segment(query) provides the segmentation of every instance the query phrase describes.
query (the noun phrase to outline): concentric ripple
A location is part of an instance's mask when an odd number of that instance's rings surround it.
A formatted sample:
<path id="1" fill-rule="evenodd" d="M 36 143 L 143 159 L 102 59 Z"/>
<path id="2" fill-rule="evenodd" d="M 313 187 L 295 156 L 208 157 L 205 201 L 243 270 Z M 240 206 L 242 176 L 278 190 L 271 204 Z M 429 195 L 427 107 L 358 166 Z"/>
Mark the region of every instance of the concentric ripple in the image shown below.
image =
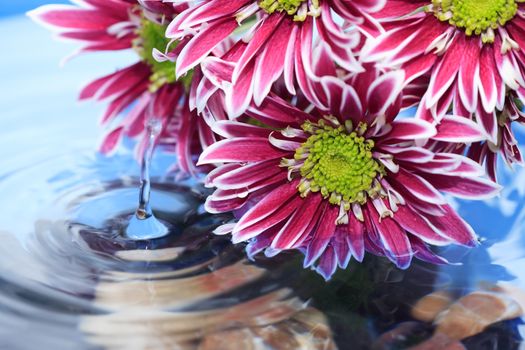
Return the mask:
<path id="1" fill-rule="evenodd" d="M 4 195 L 0 208 L 7 220 L 1 224 L 0 269 L 0 335 L 9 333 L 9 349 L 34 349 L 35 341 L 44 344 L 44 349 L 65 349 L 73 343 L 75 349 L 156 349 L 193 348 L 212 349 L 209 338 L 223 332 L 249 334 L 251 339 L 272 337 L 272 329 L 286 329 L 297 337 L 310 333 L 310 327 L 324 325 L 324 331 L 309 340 L 316 349 L 333 343 L 326 319 L 320 312 L 308 306 L 298 292 L 302 290 L 306 294 L 316 289 L 300 280 L 305 275 L 296 259 L 287 259 L 288 263 L 271 262 L 255 265 L 246 260 L 241 246 L 234 247 L 227 238 L 212 235 L 212 230 L 232 217 L 208 215 L 203 209 L 204 189 L 193 181 L 177 181 L 171 176 L 153 177 L 152 205 L 155 216 L 169 228 L 170 235 L 159 239 L 139 241 L 127 239 L 124 234 L 129 218 L 135 213 L 139 179 L 125 174 L 138 166 L 129 154 L 106 158 L 96 155 L 77 153 L 73 156 L 58 157 L 5 174 L 0 181 L 0 190 Z M 160 155 L 157 164 L 167 164 L 168 155 Z M 30 330 L 32 336 L 25 341 L 24 329 Z M 161 166 L 155 172 L 163 175 L 166 169 Z"/>

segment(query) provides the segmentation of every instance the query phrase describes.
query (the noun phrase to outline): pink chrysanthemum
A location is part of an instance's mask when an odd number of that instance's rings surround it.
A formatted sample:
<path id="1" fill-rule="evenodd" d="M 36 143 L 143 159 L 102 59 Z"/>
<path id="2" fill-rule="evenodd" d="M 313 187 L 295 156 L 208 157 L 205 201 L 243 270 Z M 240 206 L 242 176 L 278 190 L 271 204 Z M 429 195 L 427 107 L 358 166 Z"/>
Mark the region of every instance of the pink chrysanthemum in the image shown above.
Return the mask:
<path id="1" fill-rule="evenodd" d="M 395 119 L 402 101 L 399 95 L 404 77 L 402 72 L 391 72 L 378 77 L 374 71 L 366 71 L 351 78 L 346 82 L 331 76 L 324 76 L 315 87 L 323 104 L 301 108 L 272 94 L 267 97 L 259 108 L 252 105 L 244 116 L 235 121 L 218 121 L 213 126 L 214 131 L 226 138 L 205 150 L 198 161 L 202 164 L 223 164 L 208 175 L 208 185 L 218 188 L 207 200 L 206 207 L 212 213 L 234 211 L 239 221 L 219 228 L 218 233 L 232 232 L 234 242 L 248 241 L 247 252 L 252 255 L 262 250 L 269 256 L 288 249 L 299 249 L 305 252 L 305 266 L 314 266 L 327 280 L 338 267 L 345 268 L 352 256 L 361 262 L 365 251 L 386 256 L 402 269 L 408 267 L 413 256 L 437 263 L 445 261 L 431 252 L 428 245 L 459 244 L 469 246 L 475 245 L 476 237 L 470 226 L 460 218 L 441 193 L 447 193 L 457 197 L 477 199 L 489 197 L 499 191 L 499 186 L 481 177 L 484 173 L 480 165 L 464 156 L 453 153 L 435 152 L 420 146 L 430 139 L 441 142 L 483 140 L 482 130 L 473 122 L 463 117 L 444 116 L 438 126 L 419 119 Z"/>
<path id="2" fill-rule="evenodd" d="M 190 75 L 178 81 L 175 76 L 175 64 L 169 60 L 178 53 L 176 41 L 171 43 L 164 36 L 167 25 L 182 8 L 154 1 L 119 0 L 78 0 L 78 6 L 68 5 L 49 5 L 43 6 L 29 13 L 32 18 L 58 32 L 60 37 L 85 44 L 75 54 L 86 52 L 132 49 L 141 57 L 138 62 L 94 81 L 84 87 L 80 94 L 80 99 L 108 100 L 109 104 L 101 120 L 103 124 L 115 121 L 102 143 L 100 151 L 107 153 L 113 151 L 123 136 L 144 138 L 147 119 L 153 117 L 162 121 L 162 129 L 158 142 L 169 146 L 176 151 L 179 159 L 178 168 L 185 173 L 196 173 L 192 157 L 200 152 L 202 148 L 216 140 L 204 121 L 189 111 L 187 93 L 191 79 Z M 162 53 L 169 44 L 171 48 L 170 57 Z M 139 155 L 145 143 L 141 142 L 137 148 Z M 128 113 L 120 119 L 115 120 L 123 111 Z M 199 134 L 202 145 L 198 144 Z"/>
<path id="3" fill-rule="evenodd" d="M 503 111 L 507 90 L 516 90 L 525 87 L 525 5 L 522 0 L 390 0 L 376 16 L 381 19 L 386 32 L 380 36 L 365 49 L 367 60 L 381 59 L 390 67 L 400 67 L 406 70 L 408 81 L 427 73 L 430 77 L 430 82 L 420 106 L 420 115 L 431 114 L 437 119 L 453 105 L 455 115 L 475 118 L 485 131 L 490 142 L 498 144 L 498 128 L 497 111 Z"/>
<path id="4" fill-rule="evenodd" d="M 227 100 L 230 115 L 240 115 L 252 98 L 256 104 L 260 104 L 276 81 L 282 76 L 290 93 L 295 94 L 294 75 L 300 82 L 306 78 L 295 74 L 295 67 L 308 63 L 315 29 L 318 33 L 320 40 L 327 47 L 332 59 L 347 70 L 361 70 L 352 51 L 359 45 L 360 37 L 355 28 L 348 28 L 356 24 L 361 28 L 376 30 L 377 25 L 369 13 L 379 10 L 384 4 L 385 0 L 227 0 L 185 0 L 176 2 L 190 5 L 169 26 L 166 33 L 167 37 L 179 40 L 188 40 L 177 59 L 177 75 L 182 76 L 209 56 L 211 51 L 225 40 L 231 39 L 234 32 L 243 36 L 238 46 L 242 46 L 242 53 L 232 61 L 231 57 L 227 60 L 235 63 L 231 73 L 231 87 L 228 91 Z M 344 24 L 336 24 L 335 13 L 344 20 Z"/>

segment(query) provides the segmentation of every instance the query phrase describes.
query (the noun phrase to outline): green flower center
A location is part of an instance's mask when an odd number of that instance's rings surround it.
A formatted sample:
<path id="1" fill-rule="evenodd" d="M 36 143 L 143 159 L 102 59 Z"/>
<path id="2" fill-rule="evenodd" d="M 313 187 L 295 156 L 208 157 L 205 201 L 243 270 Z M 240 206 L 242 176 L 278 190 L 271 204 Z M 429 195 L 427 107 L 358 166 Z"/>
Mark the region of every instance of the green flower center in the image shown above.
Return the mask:
<path id="1" fill-rule="evenodd" d="M 163 52 L 171 40 L 165 37 L 165 32 L 168 25 L 162 25 L 143 18 L 140 26 L 137 30 L 137 38 L 133 43 L 133 47 L 143 61 L 150 66 L 152 73 L 150 77 L 150 91 L 154 92 L 165 84 L 173 83 L 177 81 L 176 76 L 175 63 L 170 61 L 158 62 L 152 55 L 153 49 L 157 49 Z M 191 81 L 191 74 L 187 74 L 183 79 L 183 82 L 187 87 Z"/>
<path id="2" fill-rule="evenodd" d="M 307 121 L 302 127 L 304 131 L 313 134 L 296 151 L 294 157 L 296 161 L 304 159 L 304 162 L 300 169 L 301 176 L 309 186 L 299 186 L 299 190 L 304 197 L 310 192 L 320 192 L 325 198 L 329 197 L 332 204 L 339 204 L 343 201 L 347 204 L 357 202 L 362 204 L 366 202 L 367 194 L 372 197 L 379 193 L 380 188 L 373 186 L 375 178 L 384 174 L 384 167 L 373 158 L 374 141 L 366 139 L 355 131 L 349 132 L 344 126 L 332 127 L 321 120 L 317 125 Z M 366 125 L 361 123 L 357 129 L 366 130 Z"/>
<path id="3" fill-rule="evenodd" d="M 307 15 L 316 16 L 318 15 L 319 4 L 318 0 L 314 0 L 309 3 L 309 0 L 259 0 L 259 7 L 269 14 L 276 12 L 285 12 L 289 15 L 294 16 L 294 21 L 304 21 L 307 17 Z"/>
<path id="4" fill-rule="evenodd" d="M 463 29 L 467 35 L 482 35 L 488 31 L 496 29 L 504 25 L 516 15 L 518 8 L 517 2 L 521 2 L 518 0 L 432 0 L 435 14 L 438 19 L 442 21 L 448 21 L 450 24 Z M 493 42 L 493 35 L 489 35 L 484 38 L 486 42 Z"/>

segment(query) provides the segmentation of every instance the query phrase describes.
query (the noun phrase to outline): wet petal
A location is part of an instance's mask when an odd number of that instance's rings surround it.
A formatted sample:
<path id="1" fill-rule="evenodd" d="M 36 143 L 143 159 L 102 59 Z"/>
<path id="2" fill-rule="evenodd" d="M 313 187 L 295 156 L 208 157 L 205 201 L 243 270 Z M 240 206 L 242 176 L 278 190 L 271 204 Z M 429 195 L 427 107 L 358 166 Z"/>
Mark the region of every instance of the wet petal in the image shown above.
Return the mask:
<path id="1" fill-rule="evenodd" d="M 215 163 L 230 162 L 253 162 L 281 158 L 288 154 L 276 148 L 269 143 L 268 139 L 255 137 L 240 137 L 238 138 L 221 140 L 207 148 L 201 155 L 199 159 L 198 165 Z"/>

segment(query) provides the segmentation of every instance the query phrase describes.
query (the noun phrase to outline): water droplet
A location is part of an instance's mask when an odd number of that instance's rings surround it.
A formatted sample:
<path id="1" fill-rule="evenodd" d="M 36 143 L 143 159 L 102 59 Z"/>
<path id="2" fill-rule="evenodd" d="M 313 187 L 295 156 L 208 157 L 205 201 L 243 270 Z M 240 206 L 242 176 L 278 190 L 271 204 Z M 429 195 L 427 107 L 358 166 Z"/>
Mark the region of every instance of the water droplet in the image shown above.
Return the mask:
<path id="1" fill-rule="evenodd" d="M 162 123 L 158 118 L 150 117 L 146 124 L 146 128 L 148 135 L 146 146 L 142 156 L 141 165 L 141 184 L 139 194 L 139 204 L 135 214 L 130 220 L 125 232 L 126 237 L 138 240 L 142 240 L 159 238 L 165 236 L 169 233 L 169 229 L 155 217 L 150 205 L 151 182 L 150 179 L 150 166 L 156 142 L 156 138 L 160 134 L 162 127 Z"/>

